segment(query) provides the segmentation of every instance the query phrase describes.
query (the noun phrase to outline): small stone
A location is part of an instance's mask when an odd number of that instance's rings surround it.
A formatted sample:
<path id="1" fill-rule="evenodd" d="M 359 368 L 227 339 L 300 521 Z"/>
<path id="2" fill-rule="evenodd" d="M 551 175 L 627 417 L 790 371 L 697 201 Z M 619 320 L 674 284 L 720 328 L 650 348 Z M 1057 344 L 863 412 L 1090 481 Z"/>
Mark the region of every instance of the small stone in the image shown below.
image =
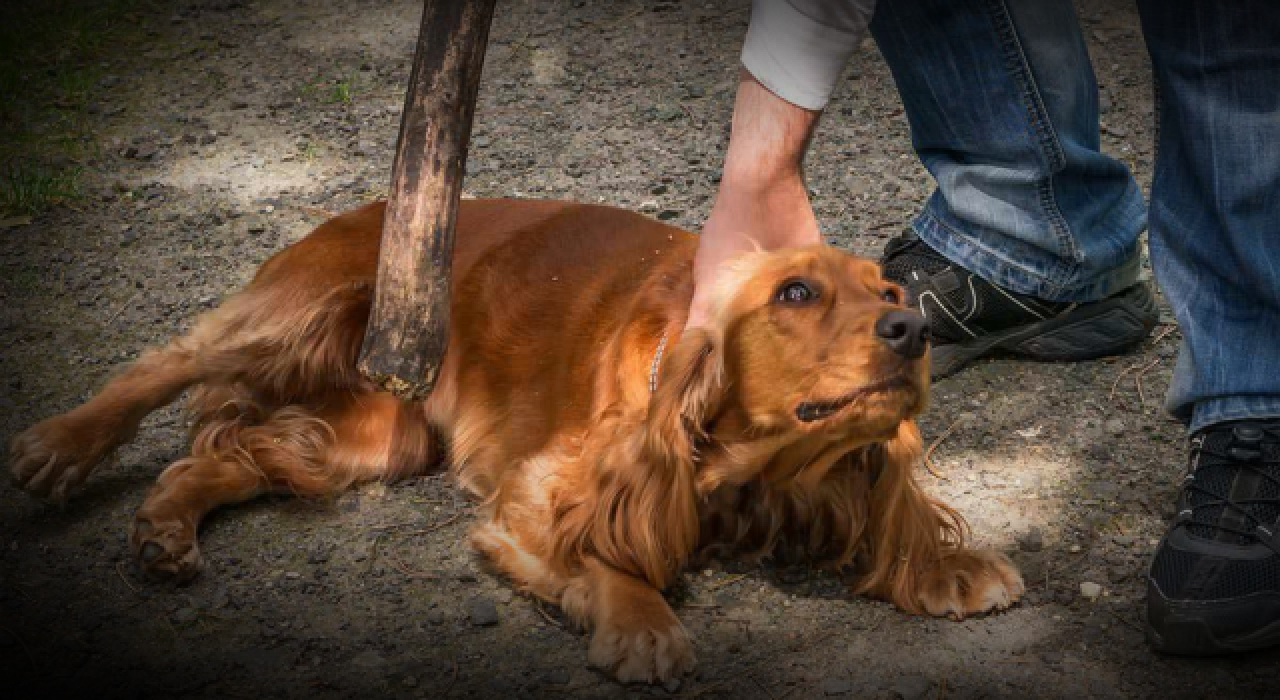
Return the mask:
<path id="1" fill-rule="evenodd" d="M 216 131 L 212 130 L 209 130 L 199 136 L 199 141 L 200 145 L 209 145 L 214 143 L 217 139 L 218 135 Z"/>
<path id="2" fill-rule="evenodd" d="M 544 683 L 551 685 L 566 685 L 570 682 L 571 678 L 570 672 L 566 669 L 560 668 L 547 671 L 544 675 L 542 679 Z"/>
<path id="3" fill-rule="evenodd" d="M 322 564 L 326 563 L 330 560 L 331 552 L 330 548 L 322 546 L 318 546 L 310 552 L 308 558 L 308 564 Z"/>
<path id="4" fill-rule="evenodd" d="M 657 219 L 664 221 L 672 220 L 680 216 L 681 211 L 670 209 L 661 210 L 657 215 Z"/>
<path id="5" fill-rule="evenodd" d="M 1039 552 L 1043 550 L 1044 546 L 1044 540 L 1042 531 L 1039 528 L 1033 527 L 1019 540 L 1019 545 L 1023 552 Z"/>
<path id="6" fill-rule="evenodd" d="M 1093 601 L 1102 595 L 1102 586 L 1093 582 L 1084 582 L 1080 584 L 1080 592 L 1083 597 L 1091 601 Z"/>
<path id="7" fill-rule="evenodd" d="M 1112 418 L 1105 422 L 1104 428 L 1107 433 L 1114 436 L 1122 435 L 1125 431 L 1127 426 L 1123 421 L 1118 418 Z"/>
<path id="8" fill-rule="evenodd" d="M 494 601 L 484 597 L 477 597 L 470 600 L 466 606 L 467 615 L 472 625 L 480 627 L 495 626 L 499 621 L 499 615 Z"/>
<path id="9" fill-rule="evenodd" d="M 667 193 L 669 187 L 665 184 L 658 184 L 650 189 L 650 194 L 657 195 L 661 195 Z"/>
<path id="10" fill-rule="evenodd" d="M 819 687 L 823 694 L 827 696 L 837 696 L 847 694 L 853 690 L 853 684 L 849 679 L 835 678 L 826 678 L 820 683 Z"/>
<path id="11" fill-rule="evenodd" d="M 198 612 L 193 608 L 189 607 L 184 607 L 174 612 L 172 616 L 174 622 L 181 624 L 188 624 L 196 620 L 198 616 Z"/>
<path id="12" fill-rule="evenodd" d="M 895 682 L 891 689 L 895 696 L 904 700 L 919 700 L 929 696 L 933 683 L 926 677 L 919 674 L 913 674 L 904 677 Z"/>
<path id="13" fill-rule="evenodd" d="M 357 655 L 350 660 L 348 664 L 355 667 L 365 669 L 376 669 L 385 666 L 387 660 L 382 655 L 375 651 L 371 650 L 367 650 Z"/>
<path id="14" fill-rule="evenodd" d="M 1105 700 L 1117 699 L 1126 697 L 1126 695 L 1102 680 L 1096 679 L 1092 679 L 1088 681 L 1089 697 Z"/>

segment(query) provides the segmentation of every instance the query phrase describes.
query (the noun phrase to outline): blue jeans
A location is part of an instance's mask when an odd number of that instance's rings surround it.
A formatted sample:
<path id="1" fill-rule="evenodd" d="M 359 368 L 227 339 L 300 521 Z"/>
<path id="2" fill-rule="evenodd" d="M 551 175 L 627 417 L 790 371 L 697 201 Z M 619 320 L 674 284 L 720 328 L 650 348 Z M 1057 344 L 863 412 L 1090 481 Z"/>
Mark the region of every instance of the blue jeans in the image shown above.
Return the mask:
<path id="1" fill-rule="evenodd" d="M 1100 151 L 1098 87 L 1071 0 L 881 0 L 871 29 L 899 88 L 911 128 L 913 146 L 938 186 L 913 225 L 917 235 L 949 259 L 1001 287 L 1055 301 L 1096 301 L 1137 282 L 1140 234 L 1149 224 L 1151 257 L 1156 279 L 1173 308 L 1184 337 L 1166 407 L 1193 430 L 1240 418 L 1280 417 L 1280 7 L 1271 0 L 1139 0 L 1142 27 L 1157 82 L 1159 135 L 1149 219 L 1140 189 L 1125 165 Z"/>

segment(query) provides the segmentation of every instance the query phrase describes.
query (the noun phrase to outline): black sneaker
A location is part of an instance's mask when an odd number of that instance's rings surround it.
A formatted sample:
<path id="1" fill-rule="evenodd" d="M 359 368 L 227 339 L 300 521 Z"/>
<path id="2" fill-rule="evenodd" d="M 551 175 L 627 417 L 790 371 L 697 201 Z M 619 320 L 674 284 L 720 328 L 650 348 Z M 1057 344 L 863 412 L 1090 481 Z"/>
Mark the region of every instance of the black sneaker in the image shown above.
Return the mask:
<path id="1" fill-rule="evenodd" d="M 1208 655 L 1248 651 L 1280 644 L 1280 512 L 1280 420 L 1234 422 L 1203 429 L 1191 439 L 1190 468 L 1178 501 L 1179 514 L 1156 551 L 1148 577 L 1147 639 L 1156 650 L 1177 654 Z"/>
<path id="2" fill-rule="evenodd" d="M 932 374 L 934 378 L 946 377 L 978 358 L 999 353 L 1009 353 L 1039 360 L 1077 361 L 1117 354 L 1144 340 L 1159 320 L 1151 288 L 1140 282 L 1104 300 L 1085 303 L 1053 303 L 1006 291 L 955 265 L 908 231 L 888 243 L 882 261 L 885 277 L 907 288 L 909 299 L 929 320 L 933 339 Z"/>

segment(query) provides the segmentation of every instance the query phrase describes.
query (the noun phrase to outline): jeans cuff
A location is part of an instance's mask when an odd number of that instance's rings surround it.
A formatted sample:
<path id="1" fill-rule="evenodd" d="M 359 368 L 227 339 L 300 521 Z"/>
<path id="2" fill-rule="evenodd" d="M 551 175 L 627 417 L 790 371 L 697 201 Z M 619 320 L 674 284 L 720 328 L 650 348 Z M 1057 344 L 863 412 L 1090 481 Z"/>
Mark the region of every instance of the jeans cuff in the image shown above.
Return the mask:
<path id="1" fill-rule="evenodd" d="M 1210 399 L 1197 402 L 1190 413 L 1189 433 L 1194 433 L 1204 428 L 1223 422 L 1240 420 L 1280 418 L 1280 397 L 1264 396 L 1243 396 Z"/>
<path id="2" fill-rule="evenodd" d="M 1139 281 L 1142 257 L 1136 252 L 1125 263 L 1101 276 L 1077 282 L 1059 282 L 1036 270 L 1033 265 L 1022 263 L 981 244 L 978 239 L 945 224 L 932 210 L 934 200 L 930 201 L 913 222 L 913 230 L 927 244 L 953 263 L 1002 289 L 1052 302 L 1072 302 L 1081 303 L 1101 300 L 1122 291 Z"/>

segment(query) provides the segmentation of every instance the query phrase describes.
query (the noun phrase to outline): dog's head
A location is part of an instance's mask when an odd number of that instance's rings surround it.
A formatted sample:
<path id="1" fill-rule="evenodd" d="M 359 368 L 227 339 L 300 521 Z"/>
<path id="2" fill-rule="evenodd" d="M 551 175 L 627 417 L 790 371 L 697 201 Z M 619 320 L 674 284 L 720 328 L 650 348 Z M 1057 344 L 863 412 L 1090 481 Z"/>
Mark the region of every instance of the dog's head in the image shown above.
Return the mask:
<path id="1" fill-rule="evenodd" d="M 650 408 L 651 427 L 662 432 L 660 442 L 680 444 L 679 430 L 693 433 L 693 442 L 709 434 L 736 443 L 735 435 L 768 437 L 779 444 L 803 440 L 852 446 L 893 439 L 901 423 L 919 414 L 926 407 L 929 382 L 929 339 L 927 322 L 920 314 L 904 307 L 904 289 L 884 278 L 878 265 L 831 247 L 817 246 L 784 252 L 746 254 L 730 264 L 713 296 L 712 322 L 705 328 L 687 330 L 675 348 Z"/>
<path id="2" fill-rule="evenodd" d="M 825 245 L 793 251 L 749 255 L 737 261 L 723 285 L 716 313 L 725 373 L 736 386 L 728 386 L 726 396 L 737 401 L 755 429 L 834 433 L 872 441 L 892 436 L 901 421 L 917 414 L 925 407 L 928 385 L 929 328 L 923 316 L 904 307 L 905 290 L 884 278 L 878 265 Z"/>

